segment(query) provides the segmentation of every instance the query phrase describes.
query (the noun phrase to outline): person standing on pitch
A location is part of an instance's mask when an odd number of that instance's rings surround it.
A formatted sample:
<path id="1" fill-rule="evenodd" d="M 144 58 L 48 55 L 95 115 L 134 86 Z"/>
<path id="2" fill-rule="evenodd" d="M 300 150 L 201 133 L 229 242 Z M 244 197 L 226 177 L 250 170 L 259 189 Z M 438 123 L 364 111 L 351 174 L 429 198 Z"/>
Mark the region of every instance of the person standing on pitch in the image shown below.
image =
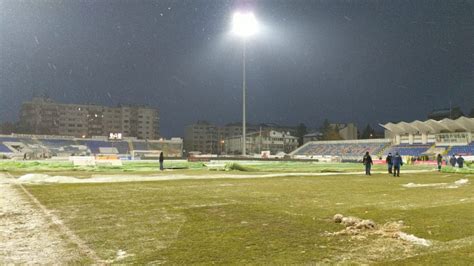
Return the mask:
<path id="1" fill-rule="evenodd" d="M 441 154 L 438 154 L 437 157 L 437 163 L 438 171 L 441 171 L 442 165 L 442 160 L 443 162 Z"/>
<path id="2" fill-rule="evenodd" d="M 393 166 L 392 161 L 392 154 L 390 153 L 389 152 L 386 158 L 386 162 L 388 167 L 388 173 L 391 174 L 392 174 L 392 170 Z"/>
<path id="3" fill-rule="evenodd" d="M 400 168 L 403 164 L 403 162 L 402 158 L 397 151 L 395 155 L 392 159 L 393 167 L 393 176 L 400 176 Z"/>
<path id="4" fill-rule="evenodd" d="M 459 168 L 463 168 L 464 158 L 463 159 L 462 155 L 459 155 L 457 159 L 457 163 Z"/>
<path id="5" fill-rule="evenodd" d="M 450 157 L 450 161 L 449 161 L 452 167 L 455 167 L 456 163 L 456 158 L 454 154 L 453 154 L 451 158 Z"/>
<path id="6" fill-rule="evenodd" d="M 367 151 L 363 158 L 363 163 L 365 166 L 366 175 L 371 175 L 371 167 L 373 163 L 371 156 L 370 156 L 368 151 Z"/>
<path id="7" fill-rule="evenodd" d="M 159 157 L 160 169 L 162 172 L 164 169 L 163 165 L 164 159 L 164 157 L 163 152 L 161 152 Z"/>

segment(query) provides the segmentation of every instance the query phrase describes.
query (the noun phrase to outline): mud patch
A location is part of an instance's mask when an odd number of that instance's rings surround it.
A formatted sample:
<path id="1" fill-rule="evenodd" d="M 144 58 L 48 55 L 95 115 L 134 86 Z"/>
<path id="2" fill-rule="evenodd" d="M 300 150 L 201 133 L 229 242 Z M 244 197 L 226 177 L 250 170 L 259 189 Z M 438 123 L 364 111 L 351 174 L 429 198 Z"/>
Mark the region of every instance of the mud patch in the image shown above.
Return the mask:
<path id="1" fill-rule="evenodd" d="M 403 226 L 403 224 L 399 222 L 393 222 L 384 224 L 380 226 L 375 224 L 369 220 L 362 220 L 361 222 L 345 228 L 345 229 L 335 232 L 326 234 L 332 236 L 338 235 L 342 235 L 349 236 L 354 239 L 365 239 L 371 236 L 375 236 L 389 238 L 400 238 L 399 236 L 400 230 Z"/>
<path id="2" fill-rule="evenodd" d="M 415 245 L 431 246 L 431 242 L 428 240 L 414 236 L 415 235 L 410 235 L 401 231 L 404 226 L 402 221 L 385 223 L 384 225 L 378 225 L 373 221 L 351 216 L 345 217 L 341 214 L 337 214 L 333 216 L 333 221 L 342 225 L 346 227 L 342 230 L 337 232 L 331 233 L 327 233 L 327 235 L 346 235 L 351 236 L 356 239 L 365 239 L 370 236 L 376 236 L 380 237 L 393 238 L 409 242 Z"/>
<path id="3" fill-rule="evenodd" d="M 346 217 L 340 214 L 336 214 L 333 218 L 333 222 L 340 224 L 346 228 L 336 232 L 326 232 L 324 235 L 331 238 L 339 238 L 339 241 L 350 242 L 350 248 L 347 248 L 329 259 L 327 263 L 345 263 L 345 262 L 366 264 L 377 262 L 395 261 L 403 258 L 415 256 L 421 253 L 431 251 L 432 242 L 428 240 L 404 233 L 402 230 L 404 227 L 403 221 L 391 222 L 380 225 L 371 220 L 350 216 Z"/>
<path id="4" fill-rule="evenodd" d="M 389 222 L 382 225 L 377 225 L 374 221 L 351 216 L 345 217 L 341 214 L 336 214 L 333 218 L 334 222 L 346 227 L 342 230 L 331 233 L 328 232 L 324 233 L 328 236 L 335 236 L 342 235 L 349 236 L 353 239 L 357 239 L 361 240 L 375 236 L 375 237 L 392 238 L 409 242 L 415 245 L 431 246 L 431 242 L 428 240 L 416 237 L 416 236 L 407 234 L 401 231 L 404 226 L 403 221 L 393 222 Z"/>

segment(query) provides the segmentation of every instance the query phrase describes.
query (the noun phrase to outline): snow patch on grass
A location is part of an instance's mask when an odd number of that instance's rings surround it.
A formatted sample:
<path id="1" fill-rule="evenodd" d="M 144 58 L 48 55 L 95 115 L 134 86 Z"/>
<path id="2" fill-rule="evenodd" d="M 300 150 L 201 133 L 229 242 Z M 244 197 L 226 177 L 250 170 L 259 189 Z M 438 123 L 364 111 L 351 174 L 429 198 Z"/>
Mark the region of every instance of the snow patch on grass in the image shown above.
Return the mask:
<path id="1" fill-rule="evenodd" d="M 51 176 L 44 174 L 26 174 L 17 179 L 23 183 L 74 183 L 78 180 L 80 180 L 80 179 L 72 177 L 64 176 Z"/>
<path id="2" fill-rule="evenodd" d="M 135 255 L 133 254 L 128 254 L 126 251 L 119 249 L 116 254 L 116 256 L 115 261 L 122 260 L 128 257 L 133 256 Z"/>
<path id="3" fill-rule="evenodd" d="M 410 242 L 417 245 L 427 246 L 427 247 L 432 245 L 431 241 L 421 238 L 415 236 L 411 234 L 408 234 L 403 232 L 399 232 L 398 235 L 400 239 Z"/>
<path id="4" fill-rule="evenodd" d="M 469 180 L 467 179 L 462 179 L 458 180 L 453 183 L 434 183 L 422 184 L 410 183 L 404 184 L 401 186 L 408 188 L 428 187 L 447 188 L 457 188 L 464 185 L 469 184 Z"/>
<path id="5" fill-rule="evenodd" d="M 448 183 L 437 183 L 421 184 L 410 183 L 402 185 L 404 187 L 409 188 L 426 187 L 440 187 L 448 185 Z"/>

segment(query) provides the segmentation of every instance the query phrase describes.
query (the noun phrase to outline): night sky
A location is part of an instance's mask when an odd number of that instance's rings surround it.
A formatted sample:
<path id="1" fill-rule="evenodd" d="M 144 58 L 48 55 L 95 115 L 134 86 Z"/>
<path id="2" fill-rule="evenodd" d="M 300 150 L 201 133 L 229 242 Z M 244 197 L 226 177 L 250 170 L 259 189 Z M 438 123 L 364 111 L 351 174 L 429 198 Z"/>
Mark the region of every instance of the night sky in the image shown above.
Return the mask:
<path id="1" fill-rule="evenodd" d="M 326 117 L 335 122 L 356 122 L 359 126 L 403 120 L 426 119 L 427 113 L 436 108 L 459 106 L 467 113 L 474 105 L 474 1 L 436 0 L 351 1 L 347 0 L 279 0 L 257 1 L 193 0 L 158 1 L 120 0 L 0 0 L 0 121 L 16 121 L 22 102 L 43 93 L 60 102 L 105 104 L 113 106 L 119 104 L 146 104 L 161 109 L 161 133 L 167 137 L 183 135 L 184 126 L 199 120 L 206 120 L 219 124 L 241 121 L 242 42 L 229 33 L 232 13 L 242 6 L 253 10 L 262 25 L 262 30 L 247 43 L 248 123 L 268 122 L 291 125 L 302 122 L 313 128 L 319 126 Z"/>

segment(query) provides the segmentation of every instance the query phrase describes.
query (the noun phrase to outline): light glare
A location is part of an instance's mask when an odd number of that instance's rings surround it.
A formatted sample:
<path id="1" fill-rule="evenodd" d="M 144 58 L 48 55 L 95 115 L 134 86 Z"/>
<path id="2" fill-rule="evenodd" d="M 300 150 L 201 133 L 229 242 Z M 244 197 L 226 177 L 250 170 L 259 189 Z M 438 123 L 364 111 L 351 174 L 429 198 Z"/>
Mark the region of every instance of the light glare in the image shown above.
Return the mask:
<path id="1" fill-rule="evenodd" d="M 253 13 L 249 12 L 247 13 L 237 12 L 233 14 L 232 27 L 232 32 L 237 35 L 243 38 L 247 38 L 253 35 L 257 32 L 258 28 L 258 24 L 256 19 Z"/>

